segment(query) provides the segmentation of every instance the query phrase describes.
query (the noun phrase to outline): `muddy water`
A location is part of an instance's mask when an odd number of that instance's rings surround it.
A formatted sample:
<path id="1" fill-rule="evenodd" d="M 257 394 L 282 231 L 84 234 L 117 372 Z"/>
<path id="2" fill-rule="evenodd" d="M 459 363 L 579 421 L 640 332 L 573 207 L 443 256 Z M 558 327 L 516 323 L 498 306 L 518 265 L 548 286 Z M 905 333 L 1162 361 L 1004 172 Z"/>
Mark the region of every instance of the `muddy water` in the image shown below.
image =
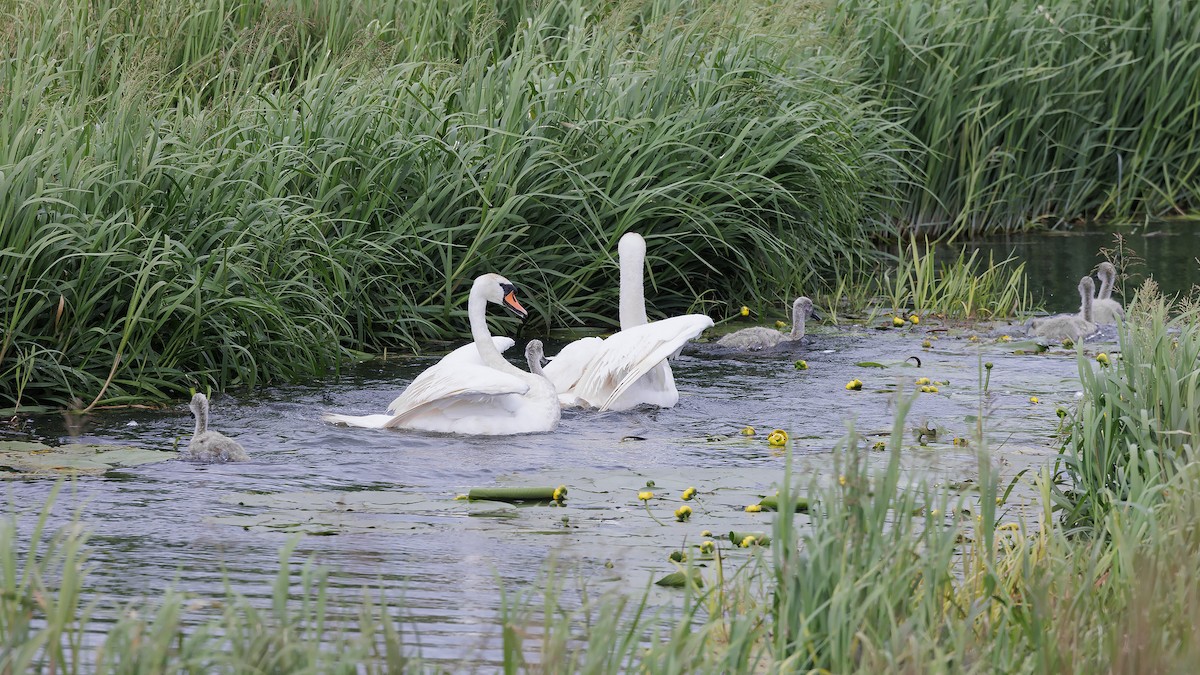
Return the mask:
<path id="1" fill-rule="evenodd" d="M 944 332 L 933 320 L 899 330 L 818 327 L 798 350 L 748 356 L 719 353 L 704 345 L 688 349 L 672 366 L 682 399 L 676 408 L 600 414 L 568 410 L 555 433 L 501 438 L 475 438 L 329 427 L 318 420 L 322 412 L 378 413 L 431 358 L 366 364 L 339 381 L 271 389 L 251 396 L 218 396 L 213 399 L 212 425 L 245 444 L 253 462 L 206 466 L 171 460 L 75 481 L 58 499 L 55 517 L 61 521 L 77 511 L 95 534 L 93 585 L 120 601 L 155 596 L 168 584 L 206 598 L 222 596 L 224 574 L 237 590 L 266 604 L 281 545 L 303 532 L 297 551 L 331 567 L 336 587 L 348 596 L 380 586 L 401 603 L 427 658 L 487 662 L 499 658 L 495 618 L 500 602 L 497 581 L 515 590 L 536 584 L 550 556 L 570 562 L 572 573 L 603 588 L 645 589 L 647 582 L 673 570 L 666 553 L 698 538 L 700 530 L 769 530 L 771 514 L 743 512 L 782 477 L 783 456 L 765 442 L 767 430 L 786 429 L 798 462 L 798 483 L 834 480 L 831 449 L 851 420 L 870 446 L 892 428 L 897 392 L 910 392 L 919 376 L 942 382 L 937 393 L 918 396 L 906 427 L 927 423 L 940 433 L 923 447 L 906 431 L 904 457 L 911 475 L 938 480 L 972 478 L 978 469 L 974 448 L 954 446 L 953 437 L 971 437 L 981 408 L 1003 481 L 1053 457 L 1058 405 L 1072 404 L 1078 384 L 1075 353 L 1014 354 L 1014 342 L 1001 341 L 1002 328 L 973 342 L 965 331 Z M 72 437 L 55 415 L 33 420 L 33 435 L 41 439 L 116 442 L 167 450 L 191 435 L 191 415 L 183 405 L 170 410 L 93 414 Z M 515 508 L 453 500 L 471 487 L 561 484 L 572 490 L 566 508 Z M 35 513 L 53 486 L 49 480 L 7 482 L 10 503 L 19 513 Z M 702 496 L 690 523 L 673 522 L 681 490 L 691 484 Z M 657 498 L 644 505 L 636 499 L 650 479 Z M 986 396 L 980 387 L 984 361 L 994 363 Z M 1008 508 L 1017 510 L 1032 491 L 1021 487 Z M 863 391 L 846 391 L 844 384 L 854 377 L 864 381 Z M 671 591 L 654 590 L 653 603 L 670 603 Z M 752 438 L 738 434 L 747 424 L 762 432 Z M 793 368 L 798 357 L 807 360 L 808 370 Z"/>

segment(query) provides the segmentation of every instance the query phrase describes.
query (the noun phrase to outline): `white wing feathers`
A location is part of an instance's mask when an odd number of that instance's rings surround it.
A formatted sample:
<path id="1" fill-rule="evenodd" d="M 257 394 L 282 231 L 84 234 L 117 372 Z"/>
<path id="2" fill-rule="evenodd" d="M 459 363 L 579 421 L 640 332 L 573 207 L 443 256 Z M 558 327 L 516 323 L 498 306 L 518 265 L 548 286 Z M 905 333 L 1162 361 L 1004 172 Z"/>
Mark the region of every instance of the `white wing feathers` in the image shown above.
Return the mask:
<path id="1" fill-rule="evenodd" d="M 573 394 L 603 411 L 609 409 L 622 395 L 667 358 L 678 352 L 685 343 L 713 325 L 712 319 L 704 315 L 687 315 L 665 319 L 621 331 L 604 340 L 584 369 L 585 373 L 575 385 Z"/>
<path id="2" fill-rule="evenodd" d="M 454 367 L 442 367 L 443 361 L 421 373 L 388 408 L 388 413 L 394 416 L 384 427 L 391 428 L 398 426 L 427 406 L 451 407 L 455 402 L 513 394 L 522 395 L 529 391 L 530 385 L 519 377 L 486 366 L 453 360 L 447 364 Z"/>

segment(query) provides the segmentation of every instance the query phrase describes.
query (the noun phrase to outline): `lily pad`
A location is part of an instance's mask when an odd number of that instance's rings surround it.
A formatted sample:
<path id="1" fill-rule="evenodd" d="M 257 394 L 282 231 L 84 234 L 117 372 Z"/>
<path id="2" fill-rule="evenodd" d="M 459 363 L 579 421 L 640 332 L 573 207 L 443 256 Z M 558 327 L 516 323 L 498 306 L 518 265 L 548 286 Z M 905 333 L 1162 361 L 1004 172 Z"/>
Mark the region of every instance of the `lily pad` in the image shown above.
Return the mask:
<path id="1" fill-rule="evenodd" d="M 2 441 L 0 445 L 0 478 L 56 477 L 66 475 L 101 475 L 113 469 L 158 462 L 176 458 L 179 453 L 116 445 L 84 444 L 70 444 L 54 447 L 39 443 L 16 441 Z"/>

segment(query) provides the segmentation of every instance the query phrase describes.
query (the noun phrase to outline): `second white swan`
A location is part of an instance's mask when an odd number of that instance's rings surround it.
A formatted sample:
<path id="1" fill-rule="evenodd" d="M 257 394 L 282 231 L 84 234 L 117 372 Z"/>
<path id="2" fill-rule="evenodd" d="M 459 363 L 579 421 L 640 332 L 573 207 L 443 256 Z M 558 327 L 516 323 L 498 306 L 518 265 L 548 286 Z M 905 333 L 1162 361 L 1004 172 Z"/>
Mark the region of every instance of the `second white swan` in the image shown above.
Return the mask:
<path id="1" fill-rule="evenodd" d="M 563 405 L 582 405 L 607 410 L 624 410 L 643 404 L 673 408 L 679 397 L 668 359 L 678 353 L 685 343 L 714 324 L 707 315 L 693 314 L 648 323 L 645 309 L 643 272 L 646 249 L 644 238 L 635 233 L 626 233 L 618 244 L 620 270 L 619 317 L 622 330 L 605 339 L 593 337 L 581 339 L 566 345 L 543 370 L 553 384 Z"/>

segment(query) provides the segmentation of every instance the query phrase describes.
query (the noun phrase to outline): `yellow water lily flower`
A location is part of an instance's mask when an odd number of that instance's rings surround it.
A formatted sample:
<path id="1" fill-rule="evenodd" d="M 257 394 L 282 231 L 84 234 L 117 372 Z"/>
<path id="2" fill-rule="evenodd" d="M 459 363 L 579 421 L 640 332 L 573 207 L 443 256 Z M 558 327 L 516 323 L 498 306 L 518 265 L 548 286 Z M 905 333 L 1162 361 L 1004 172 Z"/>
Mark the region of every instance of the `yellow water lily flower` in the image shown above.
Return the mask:
<path id="1" fill-rule="evenodd" d="M 968 337 L 968 341 L 973 342 L 978 342 L 980 338 L 976 335 L 972 335 Z"/>
<path id="2" fill-rule="evenodd" d="M 931 380 L 927 377 L 921 377 L 916 380 L 915 384 L 919 386 L 923 385 L 927 385 L 931 384 Z"/>
<path id="3" fill-rule="evenodd" d="M 553 496 L 553 501 L 562 501 L 567 494 L 567 489 L 565 485 L 561 485 L 554 489 Z"/>
<path id="4" fill-rule="evenodd" d="M 795 369 L 800 370 L 807 370 L 809 367 L 805 360 L 798 360 L 794 362 Z"/>
<path id="5" fill-rule="evenodd" d="M 689 501 L 694 498 L 697 493 L 697 489 L 694 487 L 689 487 L 682 493 L 682 499 L 685 501 Z"/>
<path id="6" fill-rule="evenodd" d="M 898 316 L 893 316 L 893 326 L 899 327 L 905 325 L 906 321 L 902 318 Z"/>
<path id="7" fill-rule="evenodd" d="M 684 505 L 676 509 L 674 514 L 677 521 L 684 522 L 688 520 L 692 514 L 693 510 L 690 506 Z"/>
<path id="8" fill-rule="evenodd" d="M 1061 343 L 1064 348 L 1069 349 L 1074 348 L 1074 341 L 1070 338 L 1064 338 Z"/>
<path id="9" fill-rule="evenodd" d="M 746 436 L 753 436 L 756 434 L 755 429 L 751 426 L 745 426 L 741 431 L 741 435 Z"/>
<path id="10" fill-rule="evenodd" d="M 1101 352 L 1102 353 L 1097 354 L 1096 359 L 1102 366 L 1110 366 L 1110 360 L 1109 356 L 1105 353 Z"/>
<path id="11" fill-rule="evenodd" d="M 968 439 L 960 437 L 955 437 L 953 440 L 953 446 L 965 447 L 969 445 Z"/>
<path id="12" fill-rule="evenodd" d="M 937 386 L 931 385 L 919 387 L 919 391 L 923 393 L 938 393 L 939 390 Z"/>
<path id="13" fill-rule="evenodd" d="M 645 502 L 653 498 L 654 496 L 653 492 L 649 491 L 642 491 L 638 493 L 638 499 Z"/>
<path id="14" fill-rule="evenodd" d="M 739 546 L 743 548 L 747 548 L 757 543 L 757 539 L 752 535 L 748 535 L 743 538 L 739 545 Z"/>
<path id="15" fill-rule="evenodd" d="M 845 476 L 846 475 L 839 475 L 838 480 L 839 486 L 845 487 L 847 480 Z"/>
<path id="16" fill-rule="evenodd" d="M 1011 342 L 1011 336 L 1007 335 L 1002 335 L 999 337 L 999 341 L 1007 343 L 1007 342 Z"/>
<path id="17" fill-rule="evenodd" d="M 703 530 L 700 535 L 700 536 L 708 538 L 712 538 L 713 534 L 710 530 Z"/>
<path id="18" fill-rule="evenodd" d="M 786 445 L 788 438 L 787 434 L 784 430 L 778 429 L 774 429 L 768 437 L 768 443 L 770 446 L 779 447 Z"/>
<path id="19" fill-rule="evenodd" d="M 681 563 L 686 562 L 687 558 L 686 554 L 681 551 L 674 551 L 669 554 L 669 560 L 674 562 Z"/>
<path id="20" fill-rule="evenodd" d="M 872 445 L 872 450 L 877 451 L 882 451 L 886 449 L 886 444 L 882 441 L 877 441 Z"/>
<path id="21" fill-rule="evenodd" d="M 710 540 L 706 540 L 701 543 L 699 547 L 701 554 L 710 554 L 714 551 L 716 546 L 715 542 Z"/>
<path id="22" fill-rule="evenodd" d="M 846 384 L 845 389 L 855 391 L 861 390 L 863 385 L 862 381 L 855 378 Z"/>
<path id="23" fill-rule="evenodd" d="M 758 504 L 751 504 L 745 507 L 745 511 L 751 513 L 756 513 L 762 511 L 762 506 Z"/>
<path id="24" fill-rule="evenodd" d="M 1041 403 L 1038 397 L 1034 396 L 1033 396 L 1029 398 L 1029 402 L 1033 404 Z"/>
<path id="25" fill-rule="evenodd" d="M 775 325 L 777 329 L 781 329 L 785 328 L 788 324 L 786 322 L 779 320 L 775 321 Z"/>
<path id="26" fill-rule="evenodd" d="M 928 349 L 932 347 L 932 345 L 930 340 L 924 340 L 921 345 L 923 349 Z"/>
<path id="27" fill-rule="evenodd" d="M 750 312 L 748 306 L 742 306 L 740 309 L 740 315 L 744 317 L 748 316 Z"/>
<path id="28" fill-rule="evenodd" d="M 914 325 L 919 324 L 920 320 L 918 315 L 914 314 L 909 317 L 909 321 Z"/>

